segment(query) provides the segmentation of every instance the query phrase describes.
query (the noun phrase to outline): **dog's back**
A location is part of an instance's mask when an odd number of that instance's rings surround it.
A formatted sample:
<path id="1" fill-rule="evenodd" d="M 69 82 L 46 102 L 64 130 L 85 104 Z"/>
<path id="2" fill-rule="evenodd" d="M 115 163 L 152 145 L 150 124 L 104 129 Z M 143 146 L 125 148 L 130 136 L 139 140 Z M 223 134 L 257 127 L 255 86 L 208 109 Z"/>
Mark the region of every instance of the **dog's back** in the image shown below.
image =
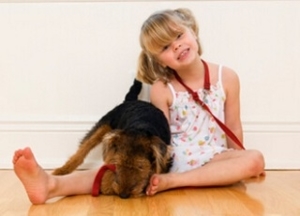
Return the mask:
<path id="1" fill-rule="evenodd" d="M 142 83 L 135 79 L 133 84 L 130 88 L 129 92 L 125 95 L 125 101 L 121 104 L 117 106 L 100 119 L 95 126 L 87 135 L 85 139 L 89 137 L 93 134 L 96 129 L 103 125 L 109 125 L 112 130 L 117 129 L 121 129 L 130 132 L 144 133 L 145 135 L 152 136 L 157 136 L 161 138 L 166 144 L 170 144 L 170 131 L 169 127 L 168 122 L 162 111 L 150 103 L 144 101 L 138 100 L 138 96 L 142 88 Z"/>
<path id="2" fill-rule="evenodd" d="M 150 136 L 152 135 L 160 137 L 165 143 L 170 143 L 170 132 L 167 120 L 164 115 L 163 112 L 150 103 L 143 101 L 126 101 L 111 111 L 104 117 L 100 120 L 99 124 L 109 124 L 112 129 L 120 129 L 125 130 L 129 132 L 136 132 L 143 133 Z"/>

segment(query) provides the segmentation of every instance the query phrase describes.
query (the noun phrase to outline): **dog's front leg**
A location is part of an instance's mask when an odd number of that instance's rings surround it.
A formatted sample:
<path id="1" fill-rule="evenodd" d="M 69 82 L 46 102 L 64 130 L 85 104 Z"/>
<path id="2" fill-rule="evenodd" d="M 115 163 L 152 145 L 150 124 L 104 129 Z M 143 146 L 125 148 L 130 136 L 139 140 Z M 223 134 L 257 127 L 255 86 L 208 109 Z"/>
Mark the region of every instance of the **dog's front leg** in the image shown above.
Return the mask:
<path id="1" fill-rule="evenodd" d="M 55 175 L 62 175 L 70 173 L 76 169 L 80 164 L 82 164 L 85 158 L 92 149 L 102 142 L 103 136 L 110 131 L 111 131 L 111 128 L 107 125 L 103 125 L 98 128 L 92 130 L 92 134 L 91 131 L 88 136 L 82 141 L 76 153 L 61 167 L 54 170 L 53 173 Z"/>

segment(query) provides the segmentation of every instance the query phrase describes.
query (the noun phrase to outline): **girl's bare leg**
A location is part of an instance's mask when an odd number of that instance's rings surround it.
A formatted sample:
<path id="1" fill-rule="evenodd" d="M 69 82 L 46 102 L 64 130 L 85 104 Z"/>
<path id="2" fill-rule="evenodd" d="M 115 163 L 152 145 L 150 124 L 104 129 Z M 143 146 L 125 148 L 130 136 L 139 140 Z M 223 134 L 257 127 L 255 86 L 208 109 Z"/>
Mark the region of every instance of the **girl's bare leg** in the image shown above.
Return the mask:
<path id="1" fill-rule="evenodd" d="M 150 183 L 147 189 L 147 195 L 153 195 L 158 192 L 174 188 L 192 186 L 221 186 L 228 185 L 239 182 L 244 179 L 252 177 L 257 176 L 264 173 L 264 160 L 262 155 L 260 152 L 253 150 L 247 150 L 243 151 L 239 150 L 233 151 L 227 151 L 217 155 L 209 162 L 205 165 L 201 167 L 182 173 L 154 174 L 150 180 Z"/>
<path id="2" fill-rule="evenodd" d="M 34 204 L 41 204 L 45 203 L 49 199 L 54 197 L 63 196 L 85 194 L 90 194 L 91 192 L 94 178 L 98 170 L 92 170 L 75 172 L 68 175 L 62 176 L 56 176 L 49 174 L 42 169 L 37 162 L 30 148 L 24 148 L 16 151 L 13 158 L 14 170 L 16 174 L 21 181 L 25 189 L 30 200 Z"/>

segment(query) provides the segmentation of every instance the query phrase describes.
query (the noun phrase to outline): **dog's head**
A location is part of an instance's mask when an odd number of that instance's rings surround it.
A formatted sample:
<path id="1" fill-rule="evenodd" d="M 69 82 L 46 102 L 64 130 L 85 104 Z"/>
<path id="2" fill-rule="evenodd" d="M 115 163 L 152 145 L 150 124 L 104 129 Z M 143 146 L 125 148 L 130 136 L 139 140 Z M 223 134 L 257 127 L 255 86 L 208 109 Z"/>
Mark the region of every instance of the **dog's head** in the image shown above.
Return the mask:
<path id="1" fill-rule="evenodd" d="M 151 177 L 155 173 L 160 173 L 168 171 L 170 164 L 170 155 L 168 146 L 158 137 L 119 130 L 115 130 L 105 136 L 102 143 L 103 147 L 103 159 L 106 164 L 116 164 L 116 171 L 111 179 L 111 183 L 104 185 L 111 185 L 113 192 L 122 198 L 135 197 L 143 195 Z"/>

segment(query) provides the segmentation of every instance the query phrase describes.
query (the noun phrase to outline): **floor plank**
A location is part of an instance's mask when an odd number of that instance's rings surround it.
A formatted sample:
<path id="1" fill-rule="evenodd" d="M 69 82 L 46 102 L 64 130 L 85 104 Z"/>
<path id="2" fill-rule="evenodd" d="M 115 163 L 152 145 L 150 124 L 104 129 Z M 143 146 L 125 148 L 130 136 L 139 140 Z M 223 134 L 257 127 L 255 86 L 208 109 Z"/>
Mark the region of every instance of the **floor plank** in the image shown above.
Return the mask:
<path id="1" fill-rule="evenodd" d="M 217 216 L 221 215 L 236 216 L 258 216 L 262 215 L 273 216 L 300 216 L 300 171 L 267 171 L 266 178 L 250 179 L 235 185 L 224 187 L 198 188 L 184 188 L 167 191 L 156 195 L 152 197 L 146 197 L 126 199 L 121 199 L 116 196 L 105 196 L 93 197 L 89 195 L 76 196 L 52 199 L 47 203 L 43 205 L 31 205 L 21 184 L 15 175 L 12 170 L 0 170 L 0 216 L 18 216 L 27 215 L 32 216 L 53 215 L 57 216 L 64 215 L 81 216 L 86 215 L 125 216 L 129 215 L 162 216 L 186 216 L 213 215 Z"/>

